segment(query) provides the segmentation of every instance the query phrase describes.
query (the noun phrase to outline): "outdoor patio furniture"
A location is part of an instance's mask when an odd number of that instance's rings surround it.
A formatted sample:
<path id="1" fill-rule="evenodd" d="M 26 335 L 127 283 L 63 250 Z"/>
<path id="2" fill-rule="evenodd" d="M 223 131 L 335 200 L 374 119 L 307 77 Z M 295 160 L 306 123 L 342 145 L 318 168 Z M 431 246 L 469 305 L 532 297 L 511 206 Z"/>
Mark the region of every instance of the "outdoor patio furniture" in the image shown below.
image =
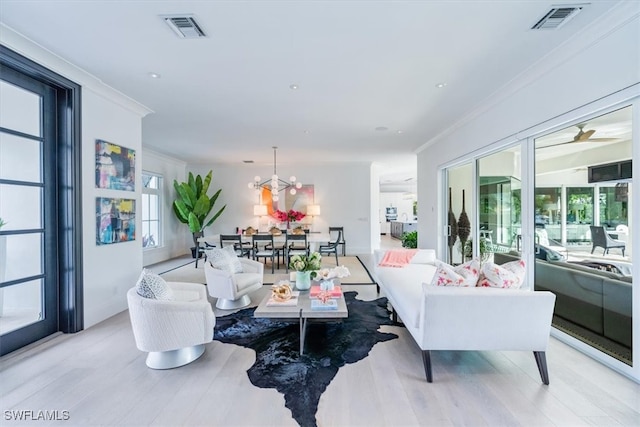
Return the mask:
<path id="1" fill-rule="evenodd" d="M 591 253 L 593 253 L 596 247 L 600 247 L 604 249 L 603 255 L 607 254 L 611 248 L 619 248 L 622 252 L 622 256 L 624 256 L 626 245 L 625 243 L 614 239 L 609 236 L 605 231 L 603 226 L 590 226 L 592 239 L 592 248 Z"/>

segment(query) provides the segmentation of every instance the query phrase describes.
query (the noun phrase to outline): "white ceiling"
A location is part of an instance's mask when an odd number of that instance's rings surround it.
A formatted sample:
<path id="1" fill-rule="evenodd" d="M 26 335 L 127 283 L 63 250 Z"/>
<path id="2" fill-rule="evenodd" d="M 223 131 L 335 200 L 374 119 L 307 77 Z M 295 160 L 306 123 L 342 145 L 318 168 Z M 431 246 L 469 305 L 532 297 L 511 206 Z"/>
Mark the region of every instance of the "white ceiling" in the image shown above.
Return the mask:
<path id="1" fill-rule="evenodd" d="M 529 30 L 553 3 L 545 1 L 130 1 L 48 1 L 1 0 L 0 9 L 1 22 L 154 111 L 143 119 L 143 146 L 191 162 L 242 164 L 243 159 L 272 165 L 272 146 L 278 146 L 278 164 L 307 161 L 320 162 L 360 161 L 379 163 L 387 181 L 404 181 L 415 174 L 415 150 L 457 122 L 503 86 L 544 59 L 548 53 L 582 32 L 620 2 L 595 0 L 567 24 L 556 30 Z M 207 35 L 204 39 L 179 39 L 159 16 L 168 14 L 193 14 Z M 157 80 L 148 76 L 152 71 L 162 76 Z"/>

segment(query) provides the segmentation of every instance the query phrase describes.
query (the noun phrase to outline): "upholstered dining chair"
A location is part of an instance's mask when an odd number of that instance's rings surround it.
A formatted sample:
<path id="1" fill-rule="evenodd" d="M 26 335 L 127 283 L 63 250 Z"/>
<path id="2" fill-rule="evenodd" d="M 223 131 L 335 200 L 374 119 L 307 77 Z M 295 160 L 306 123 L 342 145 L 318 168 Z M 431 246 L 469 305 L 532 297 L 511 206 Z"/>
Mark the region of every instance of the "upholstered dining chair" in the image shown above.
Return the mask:
<path id="1" fill-rule="evenodd" d="M 274 267 L 278 253 L 274 244 L 274 236 L 271 234 L 254 234 L 252 237 L 253 246 L 252 251 L 253 255 L 253 259 L 259 261 L 261 257 L 265 259 L 265 265 L 267 259 L 271 259 L 271 265 L 272 275 L 274 272 Z M 278 259 L 278 265 L 279 263 L 279 257 Z"/>
<path id="2" fill-rule="evenodd" d="M 296 234 L 289 234 L 289 232 L 286 236 L 285 247 L 286 256 L 285 257 L 286 271 L 288 272 L 289 267 L 290 257 L 294 255 L 309 255 L 308 233 Z"/>
<path id="3" fill-rule="evenodd" d="M 342 230 L 338 230 L 338 233 L 335 240 L 330 242 L 325 245 L 320 245 L 318 251 L 321 255 L 334 253 L 337 267 L 339 265 L 338 254 L 338 248 L 342 239 Z"/>
<path id="4" fill-rule="evenodd" d="M 243 244 L 241 235 L 237 234 L 232 234 L 228 235 L 222 234 L 220 236 L 220 246 L 221 248 L 232 245 L 236 252 L 239 257 L 245 257 L 249 258 L 251 254 L 251 247 L 244 246 Z"/>
<path id="5" fill-rule="evenodd" d="M 248 306 L 252 302 L 248 294 L 261 288 L 263 283 L 264 264 L 250 259 L 242 258 L 237 258 L 241 265 L 241 272 L 233 273 L 225 269 L 220 269 L 214 268 L 210 262 L 205 262 L 205 276 L 207 284 L 207 289 L 210 296 L 217 298 L 216 307 L 223 310 L 229 310 Z"/>
<path id="6" fill-rule="evenodd" d="M 130 288 L 127 294 L 129 312 L 134 338 L 138 349 L 148 353 L 145 364 L 151 369 L 167 369 L 179 367 L 192 362 L 199 358 L 205 351 L 205 344 L 211 342 L 216 319 L 208 299 L 205 287 L 201 284 L 177 282 L 164 282 L 170 290 L 172 299 L 159 299 L 152 297 L 139 295 L 137 287 Z"/>
<path id="7" fill-rule="evenodd" d="M 338 233 L 340 234 L 340 237 L 338 245 L 341 246 L 342 250 L 342 256 L 345 256 L 346 252 L 346 242 L 344 232 L 344 227 L 332 226 L 329 227 L 329 232 L 330 236 L 332 236 Z"/>

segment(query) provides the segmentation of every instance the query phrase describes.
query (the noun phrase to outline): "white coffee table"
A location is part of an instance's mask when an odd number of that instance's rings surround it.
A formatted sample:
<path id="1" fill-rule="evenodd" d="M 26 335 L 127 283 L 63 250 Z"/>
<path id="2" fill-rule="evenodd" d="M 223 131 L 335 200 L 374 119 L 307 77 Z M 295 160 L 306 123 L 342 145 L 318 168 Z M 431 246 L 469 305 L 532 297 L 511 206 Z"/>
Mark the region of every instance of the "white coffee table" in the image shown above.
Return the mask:
<path id="1" fill-rule="evenodd" d="M 337 309 L 327 310 L 313 310 L 311 307 L 311 300 L 308 290 L 299 292 L 297 305 L 293 306 L 266 306 L 272 294 L 270 293 L 266 295 L 255 310 L 254 317 L 259 318 L 270 318 L 284 320 L 289 320 L 298 319 L 300 328 L 300 356 L 304 351 L 304 343 L 306 331 L 306 327 L 309 320 L 316 321 L 341 321 L 341 319 L 349 317 L 344 294 L 338 298 L 334 298 L 337 302 Z M 273 282 L 278 283 L 278 279 Z M 311 284 L 318 284 L 314 282 Z"/>

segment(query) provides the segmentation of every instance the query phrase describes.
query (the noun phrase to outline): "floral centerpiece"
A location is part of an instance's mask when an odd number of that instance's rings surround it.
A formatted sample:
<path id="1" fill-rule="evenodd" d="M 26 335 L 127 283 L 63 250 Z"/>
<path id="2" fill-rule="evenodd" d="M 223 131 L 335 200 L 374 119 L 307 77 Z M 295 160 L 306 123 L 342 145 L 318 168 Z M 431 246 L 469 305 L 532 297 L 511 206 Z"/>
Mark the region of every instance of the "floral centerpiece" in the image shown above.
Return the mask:
<path id="1" fill-rule="evenodd" d="M 279 210 L 274 211 L 273 215 L 278 221 L 287 223 L 287 228 L 289 228 L 289 223 L 293 221 L 299 221 L 303 219 L 306 215 L 302 212 L 291 209 L 287 212 Z"/>
<path id="2" fill-rule="evenodd" d="M 309 256 L 305 255 L 294 255 L 290 257 L 289 267 L 294 270 L 298 272 L 308 272 L 312 273 L 312 277 L 316 276 L 318 270 L 320 270 L 321 264 L 321 255 L 317 252 L 311 252 Z"/>
<path id="3" fill-rule="evenodd" d="M 310 255 L 294 255 L 290 258 L 289 265 L 290 268 L 296 271 L 296 288 L 302 290 L 306 290 L 310 288 L 310 279 L 316 276 L 317 272 L 321 267 L 321 255 L 317 252 L 311 252 Z"/>

